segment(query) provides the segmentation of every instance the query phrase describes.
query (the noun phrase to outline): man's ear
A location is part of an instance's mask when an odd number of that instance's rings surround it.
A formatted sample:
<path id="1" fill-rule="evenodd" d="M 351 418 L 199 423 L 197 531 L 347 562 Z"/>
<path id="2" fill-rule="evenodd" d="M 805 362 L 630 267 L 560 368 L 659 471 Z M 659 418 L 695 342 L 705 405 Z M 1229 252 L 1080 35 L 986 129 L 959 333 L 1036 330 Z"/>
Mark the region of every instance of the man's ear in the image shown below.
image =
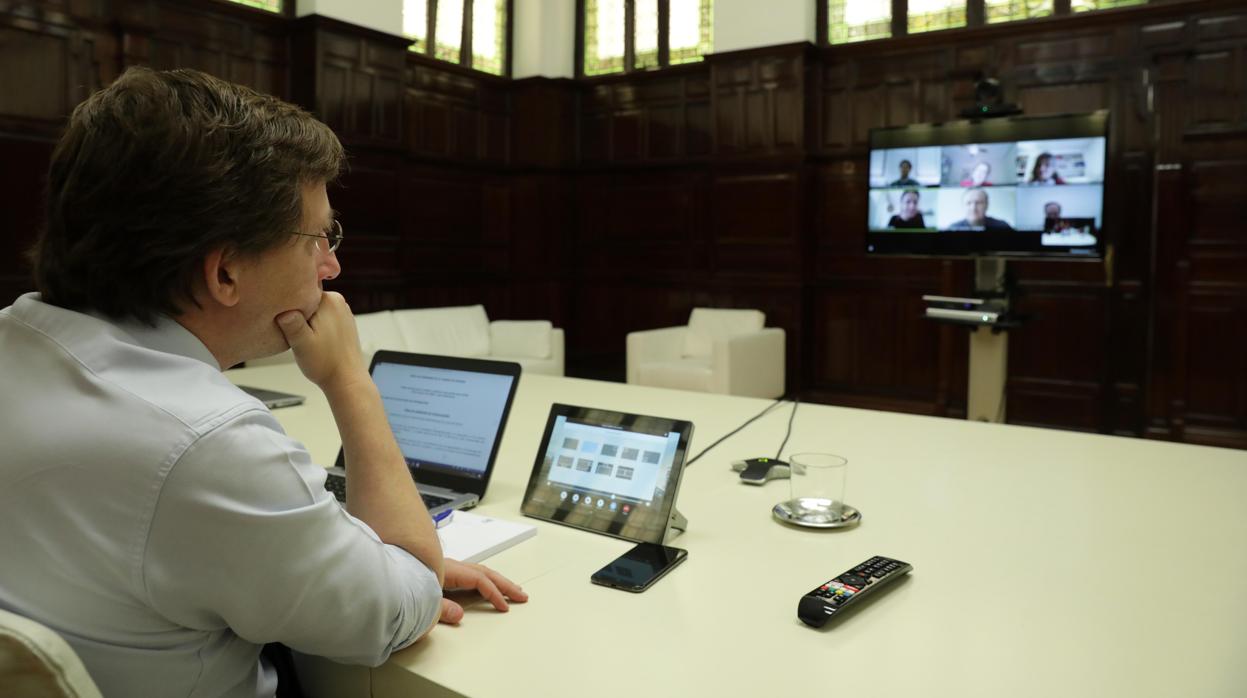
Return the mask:
<path id="1" fill-rule="evenodd" d="M 240 292 L 238 281 L 242 269 L 241 258 L 233 248 L 227 246 L 215 249 L 207 254 L 203 261 L 203 279 L 208 300 L 227 307 L 232 307 L 240 301 Z"/>

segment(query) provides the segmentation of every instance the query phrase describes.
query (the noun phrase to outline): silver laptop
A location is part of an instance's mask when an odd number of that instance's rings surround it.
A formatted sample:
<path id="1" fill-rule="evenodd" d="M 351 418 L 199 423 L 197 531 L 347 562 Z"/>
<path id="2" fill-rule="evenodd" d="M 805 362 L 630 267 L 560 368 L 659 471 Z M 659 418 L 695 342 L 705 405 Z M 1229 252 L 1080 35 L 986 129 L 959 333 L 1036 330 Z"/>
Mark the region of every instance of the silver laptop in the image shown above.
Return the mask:
<path id="1" fill-rule="evenodd" d="M 249 386 L 239 385 L 240 389 L 258 399 L 270 409 L 274 409 L 282 407 L 293 406 L 302 404 L 305 400 L 304 396 L 299 395 Z"/>
<path id="2" fill-rule="evenodd" d="M 519 363 L 388 351 L 377 351 L 369 371 L 380 392 L 389 424 L 430 514 L 475 506 L 483 497 L 492 474 L 508 415 L 519 381 Z M 342 450 L 330 472 L 325 486 L 343 502 L 349 481 Z"/>

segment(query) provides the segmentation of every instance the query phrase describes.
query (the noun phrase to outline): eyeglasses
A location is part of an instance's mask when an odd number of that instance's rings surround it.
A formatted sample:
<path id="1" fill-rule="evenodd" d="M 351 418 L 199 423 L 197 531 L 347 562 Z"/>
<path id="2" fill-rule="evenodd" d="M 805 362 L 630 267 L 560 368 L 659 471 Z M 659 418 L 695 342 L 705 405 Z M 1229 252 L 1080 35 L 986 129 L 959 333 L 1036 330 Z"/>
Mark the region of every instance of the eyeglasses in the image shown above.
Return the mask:
<path id="1" fill-rule="evenodd" d="M 295 232 L 290 234 L 300 236 L 318 238 L 326 241 L 327 245 L 326 250 L 323 243 L 317 243 L 321 248 L 328 252 L 334 252 L 341 244 L 343 237 L 343 229 L 339 220 L 333 219 L 329 232 L 318 234 L 311 234 Z"/>

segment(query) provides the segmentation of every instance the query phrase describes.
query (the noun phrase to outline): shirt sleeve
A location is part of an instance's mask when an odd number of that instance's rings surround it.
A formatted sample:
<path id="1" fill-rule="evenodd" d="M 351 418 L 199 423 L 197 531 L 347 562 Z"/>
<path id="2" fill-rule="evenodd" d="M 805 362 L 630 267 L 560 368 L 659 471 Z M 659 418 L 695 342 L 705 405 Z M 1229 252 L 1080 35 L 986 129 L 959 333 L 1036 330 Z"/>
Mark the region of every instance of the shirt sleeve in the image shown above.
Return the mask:
<path id="1" fill-rule="evenodd" d="M 171 465 L 156 502 L 143 561 L 143 582 L 150 605 L 178 625 L 211 631 L 227 627 L 241 638 L 258 644 L 277 641 L 303 652 L 350 663 L 378 666 L 394 651 L 415 641 L 438 620 L 442 595 L 435 574 L 406 551 L 384 543 L 365 523 L 351 516 L 324 488 L 325 469 L 313 463 L 301 444 L 285 435 L 267 410 L 245 412 L 195 440 Z"/>

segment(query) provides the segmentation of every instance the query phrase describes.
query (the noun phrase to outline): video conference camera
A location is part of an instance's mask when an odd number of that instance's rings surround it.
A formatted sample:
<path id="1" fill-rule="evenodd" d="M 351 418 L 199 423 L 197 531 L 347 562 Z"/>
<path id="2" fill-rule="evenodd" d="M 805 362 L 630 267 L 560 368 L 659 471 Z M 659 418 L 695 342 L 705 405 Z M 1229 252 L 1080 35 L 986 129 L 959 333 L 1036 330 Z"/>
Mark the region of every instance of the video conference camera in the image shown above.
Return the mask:
<path id="1" fill-rule="evenodd" d="M 959 113 L 962 118 L 977 119 L 1010 116 L 1023 113 L 1019 105 L 1003 102 L 1003 89 L 997 79 L 984 77 L 977 80 L 975 87 L 975 105 L 964 109 Z"/>

